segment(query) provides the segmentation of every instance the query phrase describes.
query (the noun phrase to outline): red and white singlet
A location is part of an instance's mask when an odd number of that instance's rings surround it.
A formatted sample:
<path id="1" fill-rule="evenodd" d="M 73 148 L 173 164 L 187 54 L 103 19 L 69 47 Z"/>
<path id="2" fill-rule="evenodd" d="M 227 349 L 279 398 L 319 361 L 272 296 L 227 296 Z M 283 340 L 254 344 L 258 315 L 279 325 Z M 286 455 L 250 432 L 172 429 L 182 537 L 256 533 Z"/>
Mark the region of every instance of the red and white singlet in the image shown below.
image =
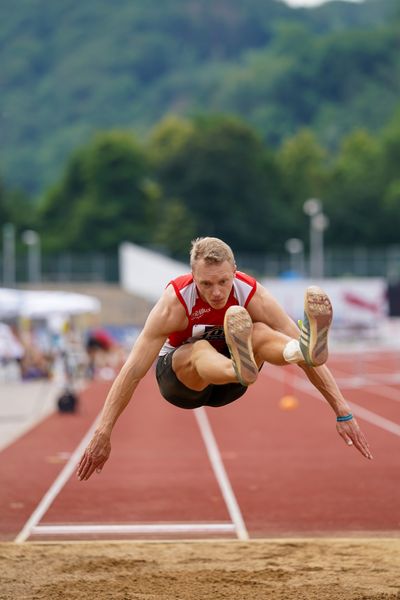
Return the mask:
<path id="1" fill-rule="evenodd" d="M 201 299 L 191 273 L 175 278 L 168 284 L 173 286 L 177 297 L 184 307 L 189 321 L 187 328 L 182 331 L 172 333 L 160 351 L 160 356 L 165 355 L 186 342 L 202 339 L 207 339 L 217 350 L 222 350 L 226 347 L 223 326 L 225 312 L 229 306 L 236 305 L 246 307 L 256 291 L 257 282 L 253 277 L 241 272 L 236 272 L 233 282 L 233 286 L 226 305 L 221 309 L 214 309 L 206 302 Z"/>

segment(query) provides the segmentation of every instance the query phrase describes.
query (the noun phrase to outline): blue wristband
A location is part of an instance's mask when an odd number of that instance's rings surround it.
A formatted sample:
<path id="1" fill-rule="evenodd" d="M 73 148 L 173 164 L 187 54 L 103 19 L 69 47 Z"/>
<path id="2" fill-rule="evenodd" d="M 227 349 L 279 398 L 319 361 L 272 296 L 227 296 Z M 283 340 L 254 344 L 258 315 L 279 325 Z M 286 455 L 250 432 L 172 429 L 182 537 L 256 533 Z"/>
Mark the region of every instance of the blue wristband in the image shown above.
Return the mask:
<path id="1" fill-rule="evenodd" d="M 353 417 L 352 413 L 348 413 L 347 415 L 341 416 L 337 416 L 337 422 L 343 422 L 348 421 L 352 419 L 353 419 Z"/>

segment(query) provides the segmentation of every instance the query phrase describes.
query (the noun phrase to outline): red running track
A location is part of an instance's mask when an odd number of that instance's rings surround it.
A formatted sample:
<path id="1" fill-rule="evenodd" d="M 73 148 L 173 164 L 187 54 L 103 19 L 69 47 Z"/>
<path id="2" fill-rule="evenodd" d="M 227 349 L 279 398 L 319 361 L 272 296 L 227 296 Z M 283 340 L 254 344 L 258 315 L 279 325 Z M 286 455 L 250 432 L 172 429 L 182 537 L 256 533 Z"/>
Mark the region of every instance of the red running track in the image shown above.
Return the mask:
<path id="1" fill-rule="evenodd" d="M 258 381 L 241 400 L 222 408 L 188 412 L 174 407 L 160 398 L 152 372 L 144 379 L 131 403 L 116 425 L 112 441 L 112 455 L 102 473 L 83 483 L 75 478 L 76 460 L 85 444 L 84 438 L 101 409 L 109 384 L 97 381 L 81 394 L 80 411 L 74 415 L 54 414 L 0 453 L 0 540 L 140 539 L 251 538 L 284 536 L 367 535 L 396 535 L 400 528 L 400 487 L 398 482 L 400 434 L 400 359 L 380 354 L 355 361 L 347 357 L 333 356 L 330 365 L 368 438 L 375 458 L 369 462 L 353 448 L 348 448 L 336 433 L 334 415 L 297 367 L 265 367 Z M 282 410 L 279 401 L 287 393 L 296 395 L 300 404 L 293 410 Z"/>

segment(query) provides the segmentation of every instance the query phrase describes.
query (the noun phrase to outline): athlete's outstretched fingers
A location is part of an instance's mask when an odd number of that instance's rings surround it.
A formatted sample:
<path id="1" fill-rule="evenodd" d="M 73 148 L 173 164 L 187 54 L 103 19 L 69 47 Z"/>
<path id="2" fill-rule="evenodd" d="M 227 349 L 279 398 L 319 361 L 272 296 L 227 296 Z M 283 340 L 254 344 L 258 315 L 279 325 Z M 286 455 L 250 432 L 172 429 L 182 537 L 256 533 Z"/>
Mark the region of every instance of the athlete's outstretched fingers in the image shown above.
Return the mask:
<path id="1" fill-rule="evenodd" d="M 337 422 L 337 430 L 348 446 L 354 445 L 356 449 L 360 451 L 366 458 L 371 459 L 373 458 L 372 454 L 369 447 L 368 443 L 364 435 L 360 429 L 355 419 L 354 418 L 349 421 L 341 422 Z"/>
<path id="2" fill-rule="evenodd" d="M 365 456 L 370 459 L 374 458 L 373 457 L 371 452 L 367 441 L 363 433 L 359 429 L 359 434 L 354 443 L 359 451 Z"/>
<path id="3" fill-rule="evenodd" d="M 85 451 L 78 466 L 77 475 L 80 480 L 87 480 L 92 475 L 94 471 L 101 472 L 101 471 L 111 452 L 111 446 L 109 437 L 103 434 L 96 432 L 94 436 Z"/>
<path id="4" fill-rule="evenodd" d="M 101 464 L 98 459 L 97 461 L 90 452 L 86 451 L 84 455 L 80 464 L 79 465 L 77 475 L 80 480 L 87 480 L 92 475 L 94 471 L 98 469 L 103 465 L 105 461 Z"/>
<path id="5" fill-rule="evenodd" d="M 92 461 L 90 453 L 86 450 L 78 466 L 77 475 L 80 480 L 88 479 L 87 478 L 89 473 L 92 466 Z"/>

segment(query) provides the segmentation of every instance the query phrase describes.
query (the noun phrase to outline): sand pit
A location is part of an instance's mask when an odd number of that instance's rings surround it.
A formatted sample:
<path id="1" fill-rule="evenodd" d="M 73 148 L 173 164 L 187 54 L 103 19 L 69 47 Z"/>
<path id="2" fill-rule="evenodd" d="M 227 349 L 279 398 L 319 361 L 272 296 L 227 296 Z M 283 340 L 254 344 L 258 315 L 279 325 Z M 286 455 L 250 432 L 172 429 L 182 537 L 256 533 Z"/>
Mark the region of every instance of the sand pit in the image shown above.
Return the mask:
<path id="1" fill-rule="evenodd" d="M 400 600 L 400 540 L 396 538 L 336 539 L 306 539 L 241 541 L 170 542 L 95 542 L 0 544 L 0 600 L 135 600 L 216 600 L 220 599 L 239 600 L 269 599 L 278 600 Z"/>

